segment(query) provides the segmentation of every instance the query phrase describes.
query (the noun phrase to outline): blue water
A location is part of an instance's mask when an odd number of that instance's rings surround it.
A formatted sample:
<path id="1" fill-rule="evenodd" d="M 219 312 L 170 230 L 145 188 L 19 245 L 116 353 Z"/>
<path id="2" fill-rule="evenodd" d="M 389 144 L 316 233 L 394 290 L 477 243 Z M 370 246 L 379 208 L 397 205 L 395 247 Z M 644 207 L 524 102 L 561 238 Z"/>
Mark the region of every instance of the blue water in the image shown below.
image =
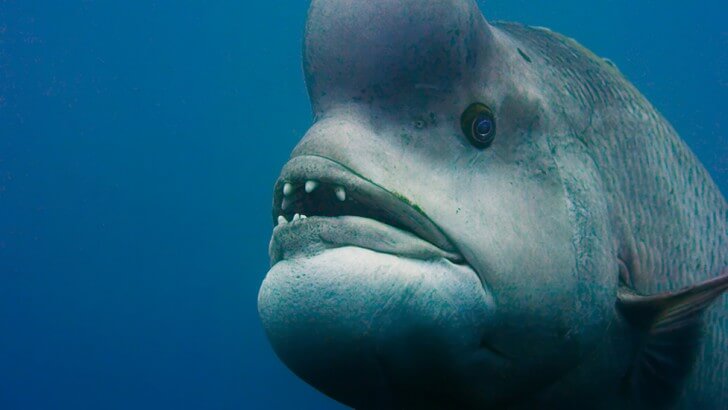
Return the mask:
<path id="1" fill-rule="evenodd" d="M 342 408 L 295 378 L 275 357 L 265 339 L 256 314 L 256 291 L 267 269 L 271 187 L 281 166 L 311 121 L 300 61 L 301 36 L 308 2 L 290 1 L 140 1 L 0 1 L 0 409 L 333 409 Z M 573 37 L 600 55 L 610 58 L 672 122 L 710 171 L 725 194 L 728 190 L 728 111 L 728 9 L 723 1 L 555 1 L 495 0 L 483 4 L 487 17 L 545 26 Z"/>

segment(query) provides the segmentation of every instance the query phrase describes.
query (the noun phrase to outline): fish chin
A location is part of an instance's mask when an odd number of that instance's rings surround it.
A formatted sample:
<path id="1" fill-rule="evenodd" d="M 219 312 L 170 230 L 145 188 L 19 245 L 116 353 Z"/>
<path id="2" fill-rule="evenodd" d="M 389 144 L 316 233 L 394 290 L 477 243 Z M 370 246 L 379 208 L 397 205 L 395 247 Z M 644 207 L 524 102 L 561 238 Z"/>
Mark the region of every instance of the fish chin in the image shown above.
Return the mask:
<path id="1" fill-rule="evenodd" d="M 259 293 L 258 308 L 264 327 L 277 355 L 297 375 L 332 398 L 357 408 L 384 408 L 403 405 L 424 408 L 424 403 L 451 402 L 453 397 L 468 397 L 465 391 L 482 377 L 482 367 L 497 368 L 505 360 L 483 348 L 481 340 L 488 331 L 494 313 L 493 300 L 471 268 L 445 259 L 423 260 L 402 257 L 351 246 L 324 250 L 311 256 L 278 261 L 269 271 Z"/>

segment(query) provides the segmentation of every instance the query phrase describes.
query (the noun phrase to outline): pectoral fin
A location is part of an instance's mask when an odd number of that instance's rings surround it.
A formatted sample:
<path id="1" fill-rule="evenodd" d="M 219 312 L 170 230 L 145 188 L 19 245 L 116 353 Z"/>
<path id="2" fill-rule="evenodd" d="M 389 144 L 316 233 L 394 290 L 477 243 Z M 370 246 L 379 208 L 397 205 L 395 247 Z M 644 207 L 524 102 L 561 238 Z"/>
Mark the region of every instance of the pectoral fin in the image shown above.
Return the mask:
<path id="1" fill-rule="evenodd" d="M 626 386 L 635 399 L 646 406 L 653 407 L 661 407 L 673 400 L 677 395 L 684 380 L 692 368 L 700 343 L 703 330 L 702 314 L 715 299 L 722 295 L 728 288 L 728 269 L 725 269 L 720 276 L 694 286 L 679 291 L 650 296 L 642 296 L 625 287 L 619 289 L 617 307 L 628 321 L 639 330 L 639 342 L 632 369 L 626 377 Z"/>

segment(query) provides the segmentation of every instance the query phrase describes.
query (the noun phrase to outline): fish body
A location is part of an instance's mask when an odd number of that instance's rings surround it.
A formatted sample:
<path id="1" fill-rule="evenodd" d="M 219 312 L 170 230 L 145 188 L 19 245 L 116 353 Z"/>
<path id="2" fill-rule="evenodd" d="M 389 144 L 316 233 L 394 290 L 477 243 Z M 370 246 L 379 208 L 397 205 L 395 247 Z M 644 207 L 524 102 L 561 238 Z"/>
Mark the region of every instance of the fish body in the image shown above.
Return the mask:
<path id="1" fill-rule="evenodd" d="M 309 12 L 304 48 L 304 68 L 316 121 L 292 154 L 274 188 L 273 218 L 276 225 L 270 245 L 271 267 L 262 285 L 258 302 L 261 319 L 277 355 L 299 376 L 332 398 L 356 408 L 715 408 L 728 408 L 728 299 L 724 294 L 728 281 L 728 204 L 706 171 L 669 124 L 611 63 L 594 55 L 574 41 L 548 30 L 509 23 L 488 23 L 473 0 L 313 0 Z"/>

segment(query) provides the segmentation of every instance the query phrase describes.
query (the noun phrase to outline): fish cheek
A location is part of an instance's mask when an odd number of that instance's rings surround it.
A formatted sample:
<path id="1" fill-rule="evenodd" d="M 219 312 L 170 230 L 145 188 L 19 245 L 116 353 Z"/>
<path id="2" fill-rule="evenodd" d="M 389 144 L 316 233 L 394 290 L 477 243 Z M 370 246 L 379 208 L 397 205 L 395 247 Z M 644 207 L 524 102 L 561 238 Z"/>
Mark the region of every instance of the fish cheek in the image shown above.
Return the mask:
<path id="1" fill-rule="evenodd" d="M 574 330 L 575 325 L 576 297 L 578 291 L 578 278 L 574 270 L 574 254 L 572 250 L 565 215 L 549 214 L 554 209 L 545 202 L 558 202 L 557 198 L 547 199 L 548 194 L 544 193 L 529 203 L 530 218 L 522 215 L 513 228 L 517 234 L 510 240 L 511 255 L 500 264 L 503 266 L 499 281 L 493 285 L 498 308 L 499 331 L 492 342 L 497 346 L 501 346 L 529 367 L 536 367 L 541 375 L 558 372 L 575 361 L 579 349 Z"/>
<path id="2" fill-rule="evenodd" d="M 616 275 L 610 275 L 610 238 L 606 222 L 606 210 L 596 174 L 590 170 L 580 151 L 570 152 L 568 147 L 550 147 L 547 137 L 519 145 L 513 155 L 511 167 L 502 167 L 501 176 L 490 175 L 490 184 L 498 177 L 503 181 L 495 183 L 491 211 L 498 214 L 487 218 L 494 233 L 489 234 L 489 242 L 496 244 L 483 258 L 487 264 L 484 277 L 496 301 L 496 332 L 486 337 L 486 344 L 513 357 L 516 364 L 513 377 L 522 381 L 524 388 L 544 385 L 560 378 L 597 347 L 605 332 L 612 314 Z M 561 156 L 551 156 L 552 148 Z"/>

